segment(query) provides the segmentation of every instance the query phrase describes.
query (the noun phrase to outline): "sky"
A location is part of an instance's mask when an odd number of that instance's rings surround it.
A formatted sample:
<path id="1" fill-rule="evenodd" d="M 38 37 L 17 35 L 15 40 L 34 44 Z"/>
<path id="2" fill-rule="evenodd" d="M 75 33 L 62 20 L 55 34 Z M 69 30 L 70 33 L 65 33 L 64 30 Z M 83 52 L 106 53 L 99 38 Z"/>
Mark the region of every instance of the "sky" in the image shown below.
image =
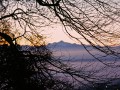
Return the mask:
<path id="1" fill-rule="evenodd" d="M 41 27 L 37 29 L 38 33 L 40 33 L 40 36 L 42 34 L 45 38 L 46 36 L 45 42 L 46 40 L 46 44 L 56 42 L 62 41 L 70 43 L 75 43 L 79 44 L 78 41 L 77 41 L 69 36 L 66 32 L 63 26 L 59 24 L 55 24 L 51 26 Z M 25 45 L 29 42 L 26 42 L 26 40 L 22 40 L 21 42 L 20 40 L 20 44 Z M 69 30 L 69 32 L 76 36 L 77 36 L 77 35 L 73 29 L 73 31 Z M 29 30 L 29 29 L 30 28 L 26 29 Z"/>
<path id="2" fill-rule="evenodd" d="M 56 42 L 63 41 L 71 43 L 75 43 L 75 40 L 74 40 L 67 35 L 64 31 L 65 30 L 63 30 L 59 28 L 57 29 L 51 30 L 47 32 L 45 32 L 45 36 L 47 37 L 46 40 L 49 44 L 49 41 L 51 43 Z M 59 30 L 58 31 L 58 29 L 59 29 Z"/>
<path id="3" fill-rule="evenodd" d="M 44 28 L 43 32 L 41 28 L 42 33 L 41 31 L 41 33 L 45 36 L 47 37 L 46 40 L 47 43 L 50 43 L 62 41 L 71 43 L 75 43 L 79 44 L 79 42 L 69 36 L 64 29 L 65 28 L 60 25 L 54 25 L 56 26 L 48 27 Z M 79 37 L 81 35 L 79 35 L 73 30 L 74 31 L 70 30 L 69 29 L 69 33 L 70 33 L 75 36 Z"/>

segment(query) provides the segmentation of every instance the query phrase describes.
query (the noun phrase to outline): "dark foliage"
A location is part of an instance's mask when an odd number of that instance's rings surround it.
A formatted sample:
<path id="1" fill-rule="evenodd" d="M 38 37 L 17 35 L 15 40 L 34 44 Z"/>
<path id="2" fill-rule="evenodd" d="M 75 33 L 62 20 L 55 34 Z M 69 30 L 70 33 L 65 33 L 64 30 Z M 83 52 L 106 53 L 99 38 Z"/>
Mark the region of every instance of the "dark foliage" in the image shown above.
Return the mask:
<path id="1" fill-rule="evenodd" d="M 20 51 L 20 46 L 19 49 L 15 50 L 9 46 L 5 45 L 1 45 L 3 46 L 0 46 L 0 80 L 0 90 L 46 90 L 50 89 L 55 90 L 69 90 L 73 87 L 68 84 L 68 83 L 58 80 L 60 79 L 54 78 L 52 74 L 47 66 L 47 61 L 52 59 L 50 53 L 45 47 L 46 46 L 42 46 L 39 54 L 34 54 L 29 51 Z M 42 51 L 43 50 L 45 51 Z"/>

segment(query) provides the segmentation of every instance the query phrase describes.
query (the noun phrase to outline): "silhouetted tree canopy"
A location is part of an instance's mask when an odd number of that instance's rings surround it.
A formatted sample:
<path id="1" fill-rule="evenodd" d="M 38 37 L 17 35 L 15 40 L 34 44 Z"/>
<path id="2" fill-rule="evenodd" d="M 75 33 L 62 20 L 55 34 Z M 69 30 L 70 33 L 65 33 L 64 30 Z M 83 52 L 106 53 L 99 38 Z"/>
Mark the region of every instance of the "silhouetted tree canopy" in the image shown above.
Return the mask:
<path id="1" fill-rule="evenodd" d="M 1 41 L 5 40 L 10 45 L 1 45 L 0 50 L 0 89 L 3 90 L 40 90 L 38 89 L 45 90 L 49 89 L 58 90 L 72 90 L 73 86 L 65 81 L 54 78 L 58 76 L 55 74 L 63 74 L 68 76 L 73 79 L 77 81 L 83 85 L 88 85 L 85 83 L 89 82 L 94 85 L 94 81 L 96 82 L 100 81 L 103 82 L 107 80 L 101 77 L 101 80 L 95 75 L 95 71 L 93 72 L 85 71 L 84 69 L 76 70 L 59 61 L 52 57 L 51 52 L 43 45 L 42 45 L 44 37 L 40 35 L 40 31 L 41 31 L 47 27 L 52 27 L 52 25 L 58 25 L 62 26 L 68 35 L 80 42 L 91 55 L 98 60 L 106 65 L 110 66 L 114 65 L 119 67 L 119 65 L 115 65 L 116 61 L 120 59 L 120 51 L 113 46 L 119 46 L 120 36 L 119 25 L 120 27 L 120 4 L 119 0 L 81 0 L 0 0 L 0 22 L 5 22 L 5 24 L 10 23 L 11 29 L 7 28 L 8 33 L 6 33 L 6 26 L 4 29 L 4 23 L 0 31 L 0 35 Z M 27 40 L 32 45 L 36 48 L 32 48 L 33 52 L 25 50 L 25 51 L 17 47 L 18 42 L 23 39 Z M 101 57 L 100 55 L 94 56 L 91 52 L 84 44 L 85 40 L 89 44 L 103 53 Z M 104 61 L 104 57 L 110 56 L 108 55 L 115 57 L 115 62 L 110 64 L 106 64 Z M 72 30 L 76 32 L 78 35 L 71 33 Z M 41 49 L 37 47 L 41 45 Z M 86 82 L 82 82 L 85 80 Z"/>
<path id="2" fill-rule="evenodd" d="M 17 46 L 17 48 L 14 48 L 10 46 L 6 45 L 1 45 L 0 48 L 0 73 L 0 89 L 3 90 L 50 90 L 48 89 L 57 90 L 72 90 L 73 87 L 72 84 L 69 83 L 65 81 L 63 81 L 54 76 L 54 73 L 58 71 L 56 70 L 48 68 L 50 67 L 48 66 L 55 67 L 54 64 L 55 63 L 51 55 L 51 52 L 44 46 L 40 47 L 29 47 L 29 49 L 31 48 L 31 51 L 27 50 L 27 46 L 26 49 L 24 46 L 24 50 L 20 49 L 22 48 L 21 46 Z M 33 50 L 37 50 L 37 52 L 37 54 L 36 54 L 32 52 L 36 52 L 36 51 Z M 13 50 L 16 49 L 18 50 Z M 62 66 L 62 63 L 61 64 Z M 58 66 L 59 68 L 59 65 Z"/>

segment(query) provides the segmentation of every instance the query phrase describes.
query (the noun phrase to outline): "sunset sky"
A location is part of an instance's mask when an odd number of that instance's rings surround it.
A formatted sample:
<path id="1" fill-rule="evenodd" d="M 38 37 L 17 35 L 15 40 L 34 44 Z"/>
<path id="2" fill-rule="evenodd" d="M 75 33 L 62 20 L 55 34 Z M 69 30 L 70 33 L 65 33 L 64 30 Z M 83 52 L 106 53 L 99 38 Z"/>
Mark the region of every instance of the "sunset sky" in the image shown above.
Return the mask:
<path id="1" fill-rule="evenodd" d="M 47 38 L 48 39 L 46 39 L 48 43 L 57 42 L 61 41 L 61 40 L 66 42 L 75 43 L 75 40 L 74 40 L 67 35 L 63 30 L 59 29 L 60 30 L 51 30 L 47 32 L 45 32 L 45 34 Z"/>
<path id="2" fill-rule="evenodd" d="M 71 43 L 76 43 L 81 44 L 79 42 L 69 36 L 66 32 L 63 26 L 59 25 L 54 25 L 56 26 L 48 27 L 44 28 L 43 30 L 43 32 L 41 28 L 42 33 L 41 31 L 40 33 L 41 33 L 47 37 L 46 39 L 47 43 L 51 43 L 56 42 L 63 41 Z M 69 33 L 73 35 L 74 36 L 80 37 L 80 35 L 79 35 L 73 30 L 69 30 Z M 83 42 L 83 39 L 81 39 L 82 40 Z M 87 44 L 86 42 L 85 44 Z M 84 42 L 85 42 L 86 41 L 84 41 Z"/>

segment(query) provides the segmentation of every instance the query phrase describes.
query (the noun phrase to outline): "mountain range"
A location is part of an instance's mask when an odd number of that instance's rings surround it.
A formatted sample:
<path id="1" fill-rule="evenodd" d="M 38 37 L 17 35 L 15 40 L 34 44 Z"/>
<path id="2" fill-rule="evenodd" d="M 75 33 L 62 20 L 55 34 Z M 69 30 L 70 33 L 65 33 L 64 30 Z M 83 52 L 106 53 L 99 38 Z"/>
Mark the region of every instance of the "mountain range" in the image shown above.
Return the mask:
<path id="1" fill-rule="evenodd" d="M 58 41 L 60 42 L 49 43 L 47 46 L 48 49 L 52 51 L 54 57 L 58 58 L 62 58 L 60 59 L 64 60 L 79 61 L 79 60 L 82 61 L 80 60 L 85 61 L 92 61 L 96 59 L 92 56 L 93 55 L 100 58 L 100 59 L 105 60 L 113 60 L 115 58 L 117 59 L 115 56 L 111 55 L 105 56 L 106 55 L 104 54 L 98 50 L 93 48 L 91 45 L 84 45 L 85 46 L 84 48 L 83 45 L 78 45 L 80 44 L 72 43 L 74 44 L 62 41 Z M 25 45 L 27 46 L 22 46 L 23 51 L 24 49 L 29 50 L 33 50 L 36 48 L 29 46 Z M 118 50 L 120 50 L 120 46 L 115 46 L 117 47 L 113 47 L 112 49 L 120 51 Z M 92 54 L 91 56 L 88 52 L 88 51 Z M 86 46 L 87 50 L 85 49 Z M 101 57 L 104 56 L 106 57 Z"/>
<path id="2" fill-rule="evenodd" d="M 77 44 L 73 43 L 74 44 L 62 41 L 58 42 L 50 43 L 46 46 L 52 51 L 53 51 L 53 55 L 56 57 L 60 57 L 65 60 L 69 59 L 74 61 L 78 60 L 77 61 L 81 60 L 85 61 L 89 61 L 93 60 L 92 61 L 96 59 L 92 56 L 93 55 L 98 58 L 105 61 L 106 60 L 112 60 L 114 59 L 119 60 L 119 57 L 116 56 L 112 54 L 113 55 L 107 55 L 94 48 L 90 45 L 83 45 L 85 46 Z M 111 50 L 115 51 L 120 52 L 120 46 L 114 46 L 116 47 L 111 47 L 110 46 Z M 104 48 L 109 49 L 106 47 L 101 47 Z M 100 49 L 100 46 L 96 46 L 99 47 Z M 91 52 L 92 55 L 90 55 Z M 90 53 L 87 52 L 89 51 Z"/>
<path id="3" fill-rule="evenodd" d="M 65 59 L 68 60 L 66 59 L 75 60 L 93 60 L 94 58 L 87 52 L 83 46 L 84 45 L 81 45 L 73 43 L 74 44 L 62 41 L 59 42 L 51 43 L 50 42 L 47 46 L 52 52 L 53 50 L 53 55 L 56 57 L 62 57 L 60 58 Z M 85 45 L 85 47 L 91 51 L 91 53 L 95 54 L 98 53 L 98 50 L 93 49 L 90 45 Z"/>

